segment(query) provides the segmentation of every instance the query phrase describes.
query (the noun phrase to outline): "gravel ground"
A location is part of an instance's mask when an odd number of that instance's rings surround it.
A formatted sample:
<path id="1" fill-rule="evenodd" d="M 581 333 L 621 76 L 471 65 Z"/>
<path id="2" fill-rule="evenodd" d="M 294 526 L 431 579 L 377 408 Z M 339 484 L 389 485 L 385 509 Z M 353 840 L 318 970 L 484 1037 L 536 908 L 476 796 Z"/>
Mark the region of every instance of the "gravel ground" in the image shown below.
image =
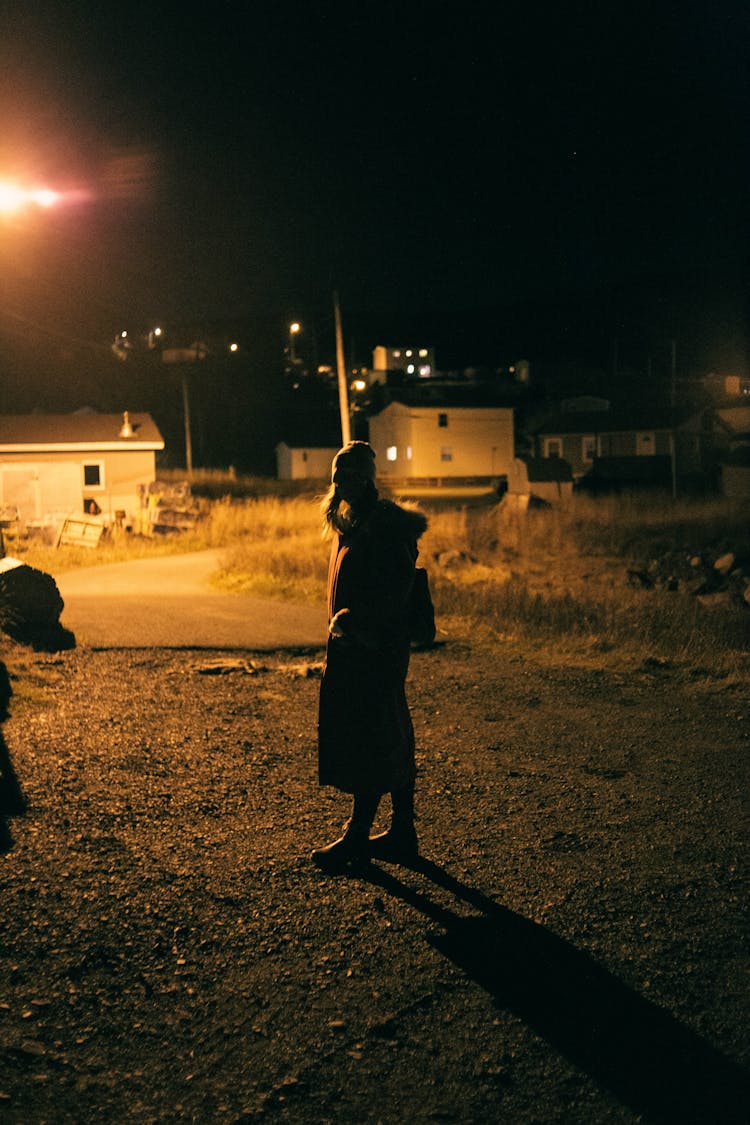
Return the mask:
<path id="1" fill-rule="evenodd" d="M 348 876 L 324 877 L 308 860 L 312 846 L 331 840 L 348 812 L 346 798 L 315 786 L 316 653 L 246 655 L 158 650 L 143 652 L 76 650 L 52 656 L 12 650 L 5 658 L 15 676 L 4 740 L 27 807 L 21 810 L 5 766 L 0 997 L 0 1119 L 7 1124 L 291 1121 L 295 1122 L 706 1123 L 747 1122 L 747 871 L 743 835 L 750 719 L 750 680 L 716 679 L 653 661 L 631 672 L 544 665 L 501 650 L 491 653 L 452 644 L 414 656 L 409 687 L 419 750 L 419 828 L 424 858 L 412 868 L 382 864 Z"/>

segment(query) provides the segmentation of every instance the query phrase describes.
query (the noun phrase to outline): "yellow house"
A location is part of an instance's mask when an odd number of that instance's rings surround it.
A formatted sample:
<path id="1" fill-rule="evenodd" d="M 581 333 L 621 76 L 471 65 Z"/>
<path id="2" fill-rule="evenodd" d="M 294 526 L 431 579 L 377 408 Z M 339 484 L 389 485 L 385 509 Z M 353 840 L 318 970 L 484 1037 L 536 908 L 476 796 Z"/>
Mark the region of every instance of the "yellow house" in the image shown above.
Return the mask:
<path id="1" fill-rule="evenodd" d="M 481 478 L 490 479 L 507 477 L 512 468 L 514 456 L 513 409 L 507 407 L 406 405 L 398 402 L 393 402 L 369 420 L 370 441 L 376 451 L 378 476 L 384 478 L 425 478 L 432 479 Z"/>
<path id="2" fill-rule="evenodd" d="M 104 414 L 82 412 L 62 415 L 0 415 L 0 502 L 6 513 L 15 511 L 23 523 L 52 523 L 64 516 L 82 512 L 98 516 L 105 525 L 131 518 L 141 505 L 143 493 L 155 478 L 155 453 L 165 447 L 163 439 L 150 414 Z"/>

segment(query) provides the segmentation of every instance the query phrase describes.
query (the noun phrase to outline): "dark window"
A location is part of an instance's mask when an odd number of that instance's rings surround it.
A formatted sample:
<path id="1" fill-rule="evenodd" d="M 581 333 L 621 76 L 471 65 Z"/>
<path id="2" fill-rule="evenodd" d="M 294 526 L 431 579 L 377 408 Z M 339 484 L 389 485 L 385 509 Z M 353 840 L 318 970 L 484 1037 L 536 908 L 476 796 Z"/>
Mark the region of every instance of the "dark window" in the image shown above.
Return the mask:
<path id="1" fill-rule="evenodd" d="M 85 487 L 95 487 L 101 485 L 100 464 L 84 464 L 84 483 Z"/>
<path id="2" fill-rule="evenodd" d="M 446 428 L 448 425 L 448 417 L 447 413 L 438 413 L 438 426 L 441 428 Z"/>

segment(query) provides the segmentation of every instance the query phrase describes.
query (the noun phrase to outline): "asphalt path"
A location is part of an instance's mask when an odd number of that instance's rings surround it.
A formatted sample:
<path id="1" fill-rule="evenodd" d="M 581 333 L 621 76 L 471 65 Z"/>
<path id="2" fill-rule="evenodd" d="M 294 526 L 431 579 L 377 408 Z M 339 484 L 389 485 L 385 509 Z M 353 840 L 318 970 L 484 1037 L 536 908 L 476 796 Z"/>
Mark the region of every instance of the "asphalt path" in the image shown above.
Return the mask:
<path id="1" fill-rule="evenodd" d="M 60 623 L 75 634 L 77 645 L 95 648 L 188 648 L 264 650 L 323 646 L 326 633 L 325 609 L 299 603 L 228 593 L 210 584 L 220 565 L 222 550 L 209 550 L 187 554 L 83 568 L 54 576 L 64 603 Z"/>

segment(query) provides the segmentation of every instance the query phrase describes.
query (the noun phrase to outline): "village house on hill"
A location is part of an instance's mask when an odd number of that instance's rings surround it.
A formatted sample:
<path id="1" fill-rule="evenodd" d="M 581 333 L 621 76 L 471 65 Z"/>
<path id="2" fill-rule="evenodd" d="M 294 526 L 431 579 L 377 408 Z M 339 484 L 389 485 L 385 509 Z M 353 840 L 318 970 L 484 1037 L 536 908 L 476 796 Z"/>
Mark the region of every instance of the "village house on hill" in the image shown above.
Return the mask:
<path id="1" fill-rule="evenodd" d="M 70 414 L 0 415 L 0 501 L 6 517 L 13 515 L 27 525 L 53 524 L 63 516 L 82 512 L 100 517 L 104 524 L 123 522 L 139 510 L 144 495 L 155 479 L 155 454 L 164 448 L 164 441 L 152 417 L 144 413 L 102 414 L 86 411 Z"/>

